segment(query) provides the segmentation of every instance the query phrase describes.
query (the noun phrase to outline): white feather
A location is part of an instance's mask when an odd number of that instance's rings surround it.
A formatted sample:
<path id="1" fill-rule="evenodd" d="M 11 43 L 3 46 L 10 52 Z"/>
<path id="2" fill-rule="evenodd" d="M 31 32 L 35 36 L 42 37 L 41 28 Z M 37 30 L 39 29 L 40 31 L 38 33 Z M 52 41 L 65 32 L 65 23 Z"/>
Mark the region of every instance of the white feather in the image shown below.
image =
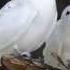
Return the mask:
<path id="1" fill-rule="evenodd" d="M 37 49 L 44 40 L 45 42 L 45 36 L 47 41 L 48 40 L 48 36 L 52 31 L 52 29 L 54 26 L 55 17 L 57 13 L 56 8 L 55 0 L 20 0 L 22 1 L 18 0 L 15 0 L 15 2 L 12 1 L 7 4 L 6 5 L 1 11 L 0 9 L 0 15 L 1 13 L 0 20 L 0 47 L 1 45 L 0 50 L 4 50 L 4 48 L 9 47 L 13 47 L 14 44 L 17 44 L 18 48 L 19 49 L 21 53 L 26 51 L 30 52 Z M 7 8 L 10 4 L 11 7 L 6 9 L 6 6 Z"/>

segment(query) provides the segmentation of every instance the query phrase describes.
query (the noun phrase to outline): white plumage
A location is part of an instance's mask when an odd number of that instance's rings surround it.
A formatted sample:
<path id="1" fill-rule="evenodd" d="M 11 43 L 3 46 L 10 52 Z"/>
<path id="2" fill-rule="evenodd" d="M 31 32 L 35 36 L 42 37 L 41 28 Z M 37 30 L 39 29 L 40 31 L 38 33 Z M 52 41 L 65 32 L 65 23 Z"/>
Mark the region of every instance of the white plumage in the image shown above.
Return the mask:
<path id="1" fill-rule="evenodd" d="M 52 28 L 53 30 L 55 24 L 53 24 L 56 19 L 55 20 L 55 15 L 57 18 L 56 14 L 57 16 L 56 7 L 55 0 L 13 0 L 11 1 L 4 6 L 6 7 L 3 7 L 0 11 L 0 15 L 1 13 L 0 18 L 0 49 L 3 49 L 5 51 L 6 49 L 14 47 L 16 44 L 18 49 L 21 53 L 27 51 L 25 52 L 30 52 L 39 48 L 39 47 L 45 40 L 46 37 L 46 41 L 48 39 L 49 35 L 52 31 Z M 8 50 L 10 54 L 10 52 L 12 51 Z M 2 51 L 1 52 L 2 54 Z"/>
<path id="2" fill-rule="evenodd" d="M 68 6 L 64 9 L 62 14 L 61 18 L 60 22 L 61 21 L 63 33 L 62 32 L 63 37 L 63 41 L 62 50 L 63 48 L 62 53 L 63 51 L 62 57 L 66 63 L 68 59 L 69 61 L 70 59 L 70 5 Z"/>
<path id="3" fill-rule="evenodd" d="M 68 61 L 66 60 L 70 60 L 70 5 L 66 7 L 63 11 L 60 19 L 56 24 L 56 26 L 53 32 L 52 31 L 50 38 L 49 36 L 49 41 L 47 42 L 48 46 L 47 44 L 47 49 L 45 49 L 45 53 L 44 54 L 45 58 L 45 62 L 51 65 L 59 67 L 58 66 L 59 62 L 53 57 L 52 57 L 51 53 L 54 52 L 55 52 L 63 59 L 64 63 Z"/>

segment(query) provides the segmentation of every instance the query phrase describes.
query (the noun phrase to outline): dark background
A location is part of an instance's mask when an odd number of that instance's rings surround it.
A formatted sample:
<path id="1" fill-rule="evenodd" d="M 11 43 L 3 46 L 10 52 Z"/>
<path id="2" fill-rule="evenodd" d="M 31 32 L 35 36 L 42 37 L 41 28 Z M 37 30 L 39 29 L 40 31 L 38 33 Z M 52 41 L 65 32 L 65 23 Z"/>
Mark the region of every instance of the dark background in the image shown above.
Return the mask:
<path id="1" fill-rule="evenodd" d="M 56 0 L 57 9 L 58 13 L 58 17 L 56 18 L 59 20 L 61 16 L 63 10 L 66 6 L 70 5 L 70 0 Z M 8 2 L 11 0 L 0 0 L 0 9 Z"/>
<path id="2" fill-rule="evenodd" d="M 0 9 L 8 2 L 11 0 L 0 0 Z"/>

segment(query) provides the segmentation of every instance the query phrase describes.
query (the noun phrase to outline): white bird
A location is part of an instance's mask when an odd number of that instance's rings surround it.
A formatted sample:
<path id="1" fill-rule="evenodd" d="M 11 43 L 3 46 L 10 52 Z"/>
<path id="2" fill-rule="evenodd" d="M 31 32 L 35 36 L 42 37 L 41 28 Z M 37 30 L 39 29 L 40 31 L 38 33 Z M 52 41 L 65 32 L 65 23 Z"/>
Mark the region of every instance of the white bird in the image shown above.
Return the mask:
<path id="1" fill-rule="evenodd" d="M 59 21 L 57 21 L 56 26 L 53 32 L 52 32 L 48 42 L 47 41 L 48 46 L 46 50 L 45 48 L 45 53 L 44 54 L 45 58 L 45 62 L 51 65 L 56 66 L 58 67 L 58 63 L 59 64 L 57 60 L 53 57 L 52 58 L 51 52 L 55 52 L 60 56 L 62 56 L 60 57 L 64 60 L 62 61 L 66 61 L 64 63 L 68 60 L 70 59 L 70 5 L 66 7 L 65 7 L 62 13 L 61 17 Z M 46 55 L 46 56 L 45 57 L 45 55 Z M 48 56 L 48 57 L 47 58 L 47 56 Z"/>
<path id="2" fill-rule="evenodd" d="M 67 62 L 67 60 L 70 60 L 70 5 L 68 5 L 63 11 L 62 13 L 61 20 L 60 19 L 62 29 L 60 30 L 64 31 L 62 33 L 63 37 L 62 35 L 63 38 L 62 43 L 63 41 L 62 49 L 65 49 L 61 51 L 63 52 L 62 56 L 65 62 Z"/>
<path id="3" fill-rule="evenodd" d="M 61 41 L 59 43 L 60 45 L 62 41 L 62 45 L 60 46 L 58 46 L 60 51 L 61 52 L 56 52 L 59 54 L 60 53 L 61 58 L 65 61 L 63 62 L 67 64 L 70 62 L 66 62 L 70 60 L 70 5 L 66 6 L 62 13 L 61 18 L 58 22 L 59 32 L 58 32 L 61 36 Z"/>
<path id="4" fill-rule="evenodd" d="M 56 8 L 55 0 L 13 0 L 9 2 L 0 10 L 0 47 L 1 45 L 0 50 L 2 54 L 3 50 L 2 52 L 3 49 L 5 52 L 6 48 L 7 48 L 7 49 L 11 47 L 13 48 L 13 47 L 19 51 L 20 51 L 20 53 L 26 52 L 30 52 L 34 51 L 39 48 L 41 44 L 45 41 L 45 36 L 47 40 L 48 38 L 51 33 L 53 28 L 54 28 L 55 24 L 53 24 L 55 20 L 56 22 L 57 17 L 57 13 Z M 9 52 L 10 54 L 10 50 L 8 50 Z"/>

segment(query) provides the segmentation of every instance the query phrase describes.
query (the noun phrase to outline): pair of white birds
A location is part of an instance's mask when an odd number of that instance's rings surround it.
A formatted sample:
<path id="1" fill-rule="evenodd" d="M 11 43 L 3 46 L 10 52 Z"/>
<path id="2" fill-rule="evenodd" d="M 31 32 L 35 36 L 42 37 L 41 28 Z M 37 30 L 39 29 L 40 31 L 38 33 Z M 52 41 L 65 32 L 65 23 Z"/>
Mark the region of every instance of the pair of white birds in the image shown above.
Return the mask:
<path id="1" fill-rule="evenodd" d="M 31 56 L 30 52 L 34 51 L 39 48 L 40 48 L 40 46 L 44 43 L 42 42 L 46 42 L 47 44 L 48 39 L 53 31 L 54 27 L 55 28 L 57 21 L 57 15 L 56 4 L 55 0 L 13 0 L 9 2 L 0 10 L 0 53 L 1 51 L 0 55 L 7 53 L 11 53 L 12 48 L 15 49 L 16 49 L 16 51 L 22 55 L 25 54 L 30 57 Z M 69 10 L 70 6 L 69 8 L 68 6 L 63 12 L 61 19 L 65 19 L 63 18 L 67 19 L 66 13 L 67 13 L 68 10 L 69 12 L 70 8 Z"/>

